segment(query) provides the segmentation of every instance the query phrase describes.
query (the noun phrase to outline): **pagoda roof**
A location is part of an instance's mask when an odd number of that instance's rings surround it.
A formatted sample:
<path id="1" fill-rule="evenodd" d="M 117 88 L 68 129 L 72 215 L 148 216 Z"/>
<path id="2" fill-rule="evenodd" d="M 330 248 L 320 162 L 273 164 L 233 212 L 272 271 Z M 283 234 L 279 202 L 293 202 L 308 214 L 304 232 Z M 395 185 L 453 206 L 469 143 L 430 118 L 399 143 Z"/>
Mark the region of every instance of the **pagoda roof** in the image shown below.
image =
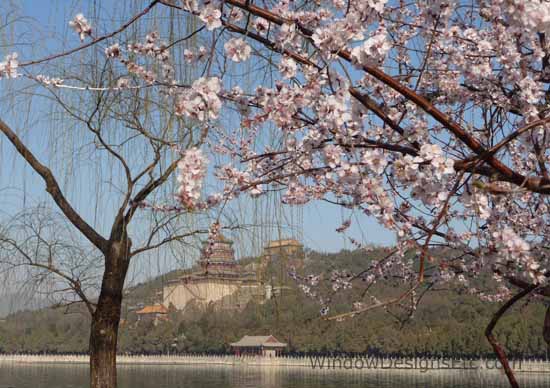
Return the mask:
<path id="1" fill-rule="evenodd" d="M 215 242 L 219 242 L 228 244 L 232 245 L 234 242 L 225 237 L 222 233 L 219 233 L 213 241 Z M 206 244 L 208 243 L 208 240 L 206 240 L 201 243 Z"/>

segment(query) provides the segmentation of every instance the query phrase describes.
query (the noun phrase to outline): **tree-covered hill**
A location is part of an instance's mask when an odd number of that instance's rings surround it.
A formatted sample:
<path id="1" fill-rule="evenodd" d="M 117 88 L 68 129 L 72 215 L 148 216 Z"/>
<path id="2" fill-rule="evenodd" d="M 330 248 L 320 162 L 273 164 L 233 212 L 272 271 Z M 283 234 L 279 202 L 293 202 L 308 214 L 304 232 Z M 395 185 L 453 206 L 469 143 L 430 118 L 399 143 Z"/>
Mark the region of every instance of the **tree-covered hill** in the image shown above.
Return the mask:
<path id="1" fill-rule="evenodd" d="M 126 305 L 119 345 L 119 352 L 227 352 L 229 343 L 247 334 L 251 335 L 272 334 L 289 344 L 289 352 L 363 352 L 410 355 L 417 354 L 468 356 L 492 355 L 492 351 L 483 335 L 486 326 L 498 305 L 480 301 L 477 297 L 444 290 L 427 292 L 412 318 L 408 319 L 397 309 L 377 310 L 340 322 L 323 320 L 319 313 L 319 304 L 296 287 L 291 287 L 265 303 L 251 302 L 241 311 L 213 306 L 205 310 L 191 305 L 184 314 L 174 311 L 170 313 L 170 320 L 155 326 L 151 323 L 137 322 L 135 316 L 128 307 L 140 302 L 147 303 L 154 301 L 163 281 L 179 276 L 177 271 L 128 289 Z M 83 352 L 87 350 L 89 319 L 84 309 L 73 306 L 68 310 L 50 309 L 12 314 L 0 326 L 0 350 L 4 352 Z M 500 323 L 495 332 L 511 356 L 546 356 L 547 348 L 542 336 L 542 326 L 545 310 L 539 302 L 515 307 Z M 328 254 L 308 251 L 304 271 L 308 273 L 328 273 L 332 270 L 345 268 L 353 272 L 359 272 L 370 259 L 384 255 L 384 250 L 375 250 L 367 255 L 362 251 L 346 251 Z M 332 307 L 335 311 L 345 311 L 350 308 L 344 301 L 349 301 L 349 295 L 339 300 L 335 294 Z M 388 286 L 378 289 L 377 293 L 390 294 L 395 291 Z M 360 294 L 362 289 L 348 291 Z"/>

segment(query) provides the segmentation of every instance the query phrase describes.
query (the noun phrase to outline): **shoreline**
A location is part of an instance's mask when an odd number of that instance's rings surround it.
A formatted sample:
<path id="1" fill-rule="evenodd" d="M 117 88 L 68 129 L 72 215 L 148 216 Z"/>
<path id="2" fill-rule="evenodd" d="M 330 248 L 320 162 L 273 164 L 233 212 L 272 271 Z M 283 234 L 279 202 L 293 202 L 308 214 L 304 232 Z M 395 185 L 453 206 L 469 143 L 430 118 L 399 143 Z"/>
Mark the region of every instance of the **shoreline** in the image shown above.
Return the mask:
<path id="1" fill-rule="evenodd" d="M 216 356 L 188 355 L 117 355 L 117 364 L 121 366 L 149 366 L 153 365 L 162 366 L 216 366 L 239 367 L 276 368 L 295 368 L 308 369 L 313 371 L 328 372 L 340 371 L 361 373 L 368 371 L 405 372 L 410 371 L 423 373 L 430 372 L 502 372 L 501 367 L 497 360 L 468 360 L 444 358 L 379 358 L 357 357 L 325 357 L 321 356 L 301 357 L 272 357 L 224 355 Z M 5 354 L 0 356 L 0 364 L 30 364 L 87 365 L 90 357 L 86 355 L 35 355 Z M 550 374 L 550 362 L 541 360 L 516 360 L 510 362 L 514 371 L 519 373 Z"/>

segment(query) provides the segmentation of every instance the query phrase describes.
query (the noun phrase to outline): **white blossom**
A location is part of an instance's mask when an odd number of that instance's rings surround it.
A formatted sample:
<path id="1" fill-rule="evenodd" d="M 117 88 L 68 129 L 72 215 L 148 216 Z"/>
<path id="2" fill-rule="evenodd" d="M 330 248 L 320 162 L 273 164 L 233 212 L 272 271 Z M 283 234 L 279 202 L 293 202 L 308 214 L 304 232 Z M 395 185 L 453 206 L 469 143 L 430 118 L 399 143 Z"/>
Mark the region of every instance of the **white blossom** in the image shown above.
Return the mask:
<path id="1" fill-rule="evenodd" d="M 366 166 L 375 174 L 379 175 L 383 173 L 385 168 L 387 165 L 387 160 L 384 154 L 381 150 L 367 150 L 364 154 L 362 159 Z"/>
<path id="2" fill-rule="evenodd" d="M 195 208 L 200 198 L 202 185 L 207 171 L 207 161 L 201 150 L 197 148 L 192 148 L 185 151 L 177 165 L 177 180 L 180 185 L 177 193 L 177 197 L 184 207 L 191 209 Z"/>
<path id="3" fill-rule="evenodd" d="M 106 56 L 110 58 L 117 58 L 119 57 L 121 53 L 121 49 L 119 44 L 117 43 L 114 44 L 106 48 L 105 51 Z"/>
<path id="4" fill-rule="evenodd" d="M 269 28 L 269 23 L 266 19 L 259 17 L 254 20 L 253 25 L 254 28 L 258 33 L 263 34 L 267 32 Z"/>
<path id="5" fill-rule="evenodd" d="M 0 79 L 5 78 L 15 78 L 19 76 L 18 69 L 19 63 L 17 59 L 19 54 L 13 53 L 6 56 L 4 61 L 0 63 Z"/>
<path id="6" fill-rule="evenodd" d="M 203 77 L 197 80 L 192 84 L 191 88 L 183 92 L 178 96 L 176 104 L 176 114 L 192 117 L 200 121 L 217 118 L 221 107 L 221 102 L 218 95 L 221 89 L 220 79 L 213 77 L 207 78 Z"/>
<path id="7" fill-rule="evenodd" d="M 220 10 L 216 8 L 211 5 L 207 5 L 202 11 L 198 17 L 205 23 L 207 30 L 213 30 L 218 28 L 222 26 L 221 19 L 221 14 Z"/>
<path id="8" fill-rule="evenodd" d="M 279 70 L 285 79 L 286 78 L 291 78 L 295 76 L 296 74 L 297 67 L 296 63 L 292 58 L 287 56 L 283 56 L 279 65 Z"/>
<path id="9" fill-rule="evenodd" d="M 250 56 L 251 52 L 251 48 L 243 39 L 239 38 L 234 38 L 225 43 L 224 47 L 227 55 L 232 61 L 237 62 L 242 62 L 247 60 Z"/>
<path id="10" fill-rule="evenodd" d="M 72 27 L 79 36 L 80 40 L 83 41 L 87 36 L 91 36 L 92 32 L 92 28 L 88 21 L 81 12 L 73 18 L 73 20 L 69 22 L 70 27 Z"/>

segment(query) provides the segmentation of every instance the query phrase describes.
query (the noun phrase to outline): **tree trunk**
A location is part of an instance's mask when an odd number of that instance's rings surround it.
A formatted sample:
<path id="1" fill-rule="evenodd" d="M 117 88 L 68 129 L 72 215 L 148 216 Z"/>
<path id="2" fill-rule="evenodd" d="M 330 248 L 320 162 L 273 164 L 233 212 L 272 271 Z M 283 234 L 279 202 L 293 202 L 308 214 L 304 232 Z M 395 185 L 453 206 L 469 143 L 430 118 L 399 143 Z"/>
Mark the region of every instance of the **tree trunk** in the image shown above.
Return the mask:
<path id="1" fill-rule="evenodd" d="M 547 357 L 550 350 L 550 306 L 549 304 L 546 311 L 545 318 L 543 328 L 543 337 L 547 345 Z"/>
<path id="2" fill-rule="evenodd" d="M 93 318 L 91 329 L 89 350 L 90 352 L 90 388 L 116 388 L 117 384 L 116 359 L 118 328 L 119 318 L 116 318 L 115 309 L 109 307 L 100 313 L 99 306 Z M 105 310 L 110 310 L 108 313 Z"/>
<path id="3" fill-rule="evenodd" d="M 121 316 L 121 308 L 123 293 L 123 288 L 129 262 L 127 253 L 129 249 L 129 243 L 127 249 L 120 249 L 122 243 L 112 243 L 112 254 L 105 257 L 105 270 L 97 306 L 92 318 L 89 347 L 90 355 L 90 388 L 117 388 L 116 357 L 119 321 Z"/>

